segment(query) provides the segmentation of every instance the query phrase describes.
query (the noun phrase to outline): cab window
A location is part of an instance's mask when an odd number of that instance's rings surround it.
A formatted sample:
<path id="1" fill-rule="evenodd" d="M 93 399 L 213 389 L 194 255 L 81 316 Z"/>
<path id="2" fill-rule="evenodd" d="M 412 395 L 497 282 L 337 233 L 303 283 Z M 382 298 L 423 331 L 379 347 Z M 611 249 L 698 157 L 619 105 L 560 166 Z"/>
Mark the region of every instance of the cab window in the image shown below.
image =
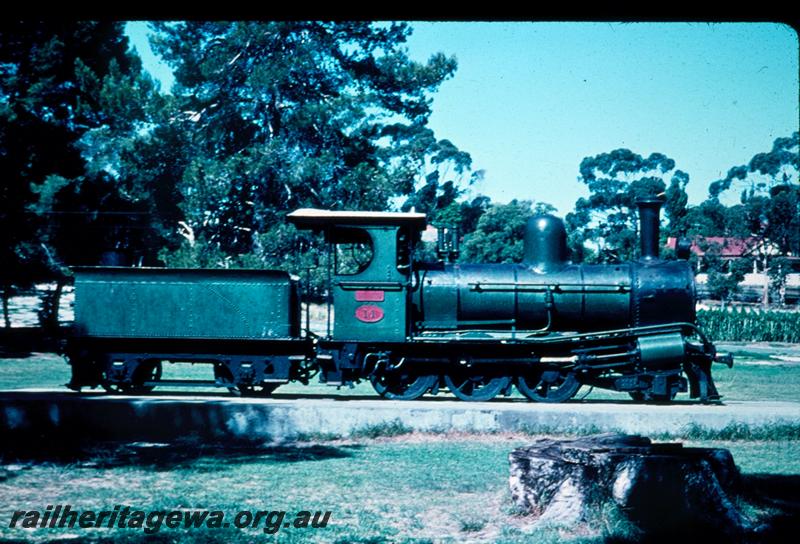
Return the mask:
<path id="1" fill-rule="evenodd" d="M 352 228 L 339 228 L 334 234 L 333 241 L 334 274 L 339 275 L 353 275 L 361 273 L 368 268 L 373 256 L 372 239 L 365 230 Z"/>

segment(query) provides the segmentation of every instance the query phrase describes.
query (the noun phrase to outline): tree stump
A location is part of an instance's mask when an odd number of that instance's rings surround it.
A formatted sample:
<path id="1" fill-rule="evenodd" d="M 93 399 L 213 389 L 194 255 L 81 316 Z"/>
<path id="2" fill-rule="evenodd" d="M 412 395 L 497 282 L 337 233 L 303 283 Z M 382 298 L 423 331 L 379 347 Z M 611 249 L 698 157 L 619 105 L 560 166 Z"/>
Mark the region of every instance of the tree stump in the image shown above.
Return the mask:
<path id="1" fill-rule="evenodd" d="M 738 510 L 733 500 L 739 485 L 740 474 L 728 450 L 716 448 L 684 448 L 681 443 L 652 443 L 647 437 L 615 434 L 604 434 L 570 440 L 539 439 L 532 445 L 514 450 L 509 456 L 511 496 L 516 504 L 539 519 L 561 525 L 602 523 L 606 525 L 622 523 L 624 527 L 647 534 L 682 534 L 741 535 L 750 528 L 750 523 Z"/>

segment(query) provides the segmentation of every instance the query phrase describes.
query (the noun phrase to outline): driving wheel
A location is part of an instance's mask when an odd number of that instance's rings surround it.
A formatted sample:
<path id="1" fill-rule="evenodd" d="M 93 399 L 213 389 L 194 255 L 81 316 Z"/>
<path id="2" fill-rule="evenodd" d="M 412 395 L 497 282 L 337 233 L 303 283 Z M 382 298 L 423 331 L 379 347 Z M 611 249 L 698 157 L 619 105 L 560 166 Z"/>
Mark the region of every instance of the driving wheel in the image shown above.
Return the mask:
<path id="1" fill-rule="evenodd" d="M 530 372 L 517 378 L 516 382 L 517 388 L 524 396 L 533 401 L 538 402 L 557 403 L 566 401 L 573 397 L 582 386 L 573 372 L 554 369 L 548 369 Z"/>
<path id="2" fill-rule="evenodd" d="M 511 382 L 511 378 L 503 376 L 498 377 L 494 376 L 463 374 L 459 373 L 445 376 L 445 382 L 449 390 L 458 398 L 462 400 L 474 402 L 487 401 L 492 399 L 507 388 Z"/>
<path id="3" fill-rule="evenodd" d="M 388 371 L 377 375 L 373 375 L 370 379 L 373 387 L 378 394 L 385 398 L 395 400 L 413 400 L 419 398 L 427 392 L 436 384 L 437 376 L 433 375 L 420 376 Z"/>

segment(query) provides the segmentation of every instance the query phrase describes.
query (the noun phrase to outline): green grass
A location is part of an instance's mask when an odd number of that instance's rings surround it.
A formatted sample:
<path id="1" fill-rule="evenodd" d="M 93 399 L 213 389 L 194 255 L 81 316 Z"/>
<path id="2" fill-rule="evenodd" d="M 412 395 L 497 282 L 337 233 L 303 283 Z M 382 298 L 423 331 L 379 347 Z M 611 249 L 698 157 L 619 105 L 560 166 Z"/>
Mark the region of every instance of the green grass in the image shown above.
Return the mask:
<path id="1" fill-rule="evenodd" d="M 67 390 L 64 386 L 70 379 L 70 368 L 63 358 L 54 354 L 35 354 L 25 358 L 0 358 L 0 390 L 6 390 L 28 388 L 60 388 Z"/>
<path id="2" fill-rule="evenodd" d="M 800 440 L 800 421 L 792 424 L 770 424 L 758 426 L 752 426 L 741 423 L 732 423 L 721 429 L 710 429 L 698 424 L 694 424 L 684 430 L 678 435 L 665 435 L 666 438 L 679 438 L 688 440 L 744 441 L 758 441 L 762 442 L 779 441 L 791 441 Z"/>
<path id="3" fill-rule="evenodd" d="M 109 461 L 107 456 L 99 456 L 82 463 L 59 465 L 39 464 L 16 472 L 14 477 L 0 484 L 1 521 L 8 519 L 10 509 L 32 505 L 69 503 L 86 508 L 107 509 L 116 504 L 128 504 L 147 509 L 208 508 L 232 512 L 242 509 L 329 510 L 333 512 L 329 528 L 311 533 L 287 530 L 277 535 L 281 542 L 303 541 L 310 536 L 323 542 L 396 542 L 411 538 L 438 540 L 444 534 L 459 539 L 463 522 L 481 518 L 488 504 L 494 505 L 498 522 L 504 517 L 498 507 L 504 502 L 505 452 L 495 447 L 488 454 L 484 444 L 468 443 L 453 447 L 443 444 L 382 444 L 365 447 L 350 445 L 253 450 L 241 455 L 228 451 L 205 456 L 189 450 L 167 464 L 147 462 L 100 468 Z M 51 538 L 59 531 L 21 532 L 0 528 L 6 537 L 33 538 Z M 269 542 L 271 538 L 253 531 L 228 531 L 226 538 L 242 542 L 254 538 Z M 168 534 L 191 539 L 192 534 L 178 535 Z M 94 535 L 83 530 L 81 536 Z"/>
<path id="4" fill-rule="evenodd" d="M 690 440 L 684 443 L 688 446 L 725 448 L 730 450 L 737 465 L 743 473 L 757 474 L 800 475 L 800 440 L 784 440 L 771 441 L 713 440 Z"/>
<path id="5" fill-rule="evenodd" d="M 706 441 L 743 441 L 776 442 L 800 440 L 800 421 L 793 423 L 775 423 L 760 425 L 751 425 L 744 423 L 731 423 L 722 428 L 716 429 L 709 428 L 699 424 L 692 424 L 677 431 L 656 433 L 649 435 L 653 440 Z M 529 436 L 550 435 L 584 436 L 588 435 L 614 432 L 621 434 L 626 434 L 624 430 L 617 428 L 601 428 L 591 423 L 585 424 L 576 423 L 568 427 L 543 425 L 531 427 L 523 426 L 518 432 Z"/>
<path id="6" fill-rule="evenodd" d="M 718 389 L 723 396 L 725 400 L 748 401 L 781 401 L 800 402 L 800 362 L 780 362 L 761 356 L 757 358 L 742 358 L 734 361 L 734 366 L 730 369 L 722 365 L 713 365 L 712 373 Z"/>
<path id="7" fill-rule="evenodd" d="M 508 452 L 529 440 L 523 437 L 489 437 L 453 440 L 446 436 L 357 443 L 338 442 L 272 447 L 248 446 L 217 448 L 189 444 L 159 447 L 132 444 L 117 450 L 96 450 L 60 462 L 0 464 L 0 537 L 39 541 L 75 535 L 87 540 L 133 538 L 130 530 L 24 530 L 7 528 L 13 509 L 43 507 L 48 504 L 68 504 L 85 509 L 111 509 L 117 503 L 143 509 L 220 509 L 228 515 L 240 510 L 332 510 L 329 527 L 316 530 L 286 529 L 273 536 L 254 529 L 185 531 L 162 529 L 160 536 L 169 541 L 185 542 L 211 538 L 218 541 L 301 542 L 460 542 L 464 541 L 515 542 L 541 541 L 546 542 L 591 540 L 591 535 L 576 533 L 565 534 L 557 528 L 538 528 L 515 508 L 508 493 Z M 757 442 L 701 442 L 689 445 L 728 447 L 744 473 L 800 474 L 800 441 Z"/>

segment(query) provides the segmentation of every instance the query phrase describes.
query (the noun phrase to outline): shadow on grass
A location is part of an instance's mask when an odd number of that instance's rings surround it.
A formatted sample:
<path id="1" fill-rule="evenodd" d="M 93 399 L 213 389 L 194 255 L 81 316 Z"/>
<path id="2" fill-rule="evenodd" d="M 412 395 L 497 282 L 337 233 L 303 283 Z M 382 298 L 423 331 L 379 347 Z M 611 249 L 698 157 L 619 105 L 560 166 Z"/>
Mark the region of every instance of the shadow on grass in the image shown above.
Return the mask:
<path id="1" fill-rule="evenodd" d="M 755 542 L 784 542 L 795 541 L 800 535 L 800 475 L 751 474 L 743 476 L 743 499 L 765 513 L 758 521 L 763 524 L 757 532 Z"/>
<path id="2" fill-rule="evenodd" d="M 7 359 L 24 359 L 30 357 L 33 353 L 29 351 L 10 351 L 4 346 L 0 346 L 0 360 Z"/>
<path id="3" fill-rule="evenodd" d="M 196 470 L 216 471 L 219 467 L 256 462 L 289 463 L 353 457 L 355 452 L 364 446 L 354 445 L 335 446 L 319 445 L 272 445 L 259 442 L 240 441 L 208 442 L 193 437 L 166 443 L 142 442 L 112 442 L 68 441 L 44 443 L 37 440 L 18 440 L 0 447 L 0 461 L 7 465 L 13 463 L 42 463 L 66 465 L 76 465 L 81 468 L 102 469 L 121 467 L 143 467 L 161 471 L 192 467 Z M 11 479 L 20 472 L 10 472 L 0 467 L 0 481 Z M 201 466 L 195 466 L 198 460 L 204 461 Z"/>
<path id="4" fill-rule="evenodd" d="M 731 533 L 723 535 L 725 528 L 713 527 L 682 527 L 664 528 L 656 534 L 610 535 L 590 540 L 583 544 L 628 544 L 634 543 L 653 544 L 674 544 L 678 542 L 719 542 L 747 544 L 780 544 L 796 541 L 800 532 L 800 475 L 746 474 L 742 478 L 741 492 L 738 499 L 750 507 L 749 518 L 753 522 L 751 527 L 737 534 Z"/>

